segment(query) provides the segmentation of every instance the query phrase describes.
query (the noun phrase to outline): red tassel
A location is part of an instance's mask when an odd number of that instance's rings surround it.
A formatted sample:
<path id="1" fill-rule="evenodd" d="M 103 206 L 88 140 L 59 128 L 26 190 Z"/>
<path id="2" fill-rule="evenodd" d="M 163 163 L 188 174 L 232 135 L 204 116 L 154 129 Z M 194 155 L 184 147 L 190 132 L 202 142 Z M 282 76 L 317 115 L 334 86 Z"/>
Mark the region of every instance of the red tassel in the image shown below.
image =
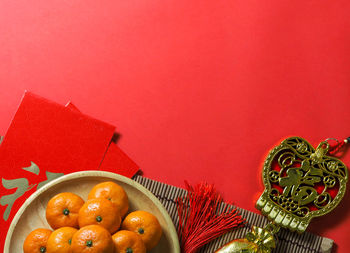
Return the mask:
<path id="1" fill-rule="evenodd" d="M 186 182 L 187 194 L 184 198 L 178 198 L 177 205 L 179 220 L 179 226 L 178 231 L 182 253 L 195 253 L 203 246 L 223 234 L 235 228 L 240 227 L 245 224 L 245 220 L 240 216 L 235 208 L 226 207 L 221 214 L 218 214 L 219 209 L 223 200 L 221 196 L 216 191 L 213 185 L 209 185 L 205 183 L 198 184 L 194 188 Z"/>

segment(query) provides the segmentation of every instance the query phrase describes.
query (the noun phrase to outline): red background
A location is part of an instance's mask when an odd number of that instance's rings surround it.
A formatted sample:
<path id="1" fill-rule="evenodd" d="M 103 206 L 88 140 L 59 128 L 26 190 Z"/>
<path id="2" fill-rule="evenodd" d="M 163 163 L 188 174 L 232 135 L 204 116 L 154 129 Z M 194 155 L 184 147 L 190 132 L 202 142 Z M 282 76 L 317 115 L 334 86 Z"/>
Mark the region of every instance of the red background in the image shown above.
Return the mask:
<path id="1" fill-rule="evenodd" d="M 77 1 L 47 0 L 25 1 L 1 0 L 0 8 L 0 133 L 5 133 L 25 89 L 63 104 L 70 100 L 83 112 L 115 125 L 122 136 L 118 145 L 143 168 L 145 176 L 182 187 L 184 178 L 193 183 L 205 180 L 215 184 L 225 198 L 244 208 L 255 211 L 254 202 L 262 187 L 259 173 L 263 159 L 269 149 L 282 138 L 292 135 L 304 136 L 314 145 L 328 137 L 344 138 L 350 136 L 350 34 L 350 1 L 319 1 L 205 0 L 199 1 L 177 0 L 133 0 L 123 1 L 91 0 Z M 310 231 L 335 239 L 338 253 L 350 251 L 350 191 L 342 203 L 332 214 L 314 220 Z M 350 152 L 343 159 L 350 167 Z"/>

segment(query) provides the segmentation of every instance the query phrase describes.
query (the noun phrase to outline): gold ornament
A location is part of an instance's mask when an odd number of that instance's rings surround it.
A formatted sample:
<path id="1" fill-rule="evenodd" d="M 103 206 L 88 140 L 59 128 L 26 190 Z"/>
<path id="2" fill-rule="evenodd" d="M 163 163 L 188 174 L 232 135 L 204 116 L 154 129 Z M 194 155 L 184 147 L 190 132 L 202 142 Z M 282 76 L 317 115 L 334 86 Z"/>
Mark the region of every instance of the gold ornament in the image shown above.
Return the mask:
<path id="1" fill-rule="evenodd" d="M 248 233 L 245 239 L 237 239 L 227 244 L 215 253 L 238 253 L 242 252 L 253 253 L 269 253 L 275 246 L 274 234 L 278 232 L 280 226 L 301 233 L 305 231 L 309 224 L 312 218 L 324 215 L 330 212 L 339 204 L 345 193 L 346 185 L 348 178 L 348 173 L 346 165 L 338 159 L 327 155 L 329 148 L 329 143 L 326 141 L 321 142 L 315 150 L 305 139 L 298 137 L 292 137 L 286 139 L 279 145 L 271 150 L 265 161 L 263 169 L 263 182 L 266 188 L 255 205 L 272 222 L 264 228 L 253 227 L 252 232 Z"/>
<path id="2" fill-rule="evenodd" d="M 216 251 L 214 252 L 217 253 L 239 253 L 243 252 L 248 253 L 257 253 L 258 251 L 258 247 L 255 243 L 251 242 L 246 239 L 236 239 L 223 246 L 223 247 Z"/>
<path id="3" fill-rule="evenodd" d="M 255 206 L 272 221 L 278 225 L 300 233 L 304 232 L 309 224 L 312 218 L 326 214 L 333 210 L 340 202 L 344 195 L 348 178 L 348 173 L 345 164 L 333 157 L 326 155 L 329 149 L 329 144 L 325 141 L 320 143 L 316 150 L 304 139 L 299 137 L 292 137 L 285 140 L 271 151 L 265 161 L 263 171 L 263 181 L 265 189 Z"/>
<path id="4" fill-rule="evenodd" d="M 214 253 L 242 253 L 240 252 L 249 253 L 270 253 L 273 248 L 275 248 L 275 243 L 274 234 L 279 231 L 279 227 L 277 227 L 272 224 L 267 224 L 269 225 L 264 228 L 253 226 L 252 231 L 248 233 L 244 239 L 237 239 L 232 241 L 221 248 Z"/>

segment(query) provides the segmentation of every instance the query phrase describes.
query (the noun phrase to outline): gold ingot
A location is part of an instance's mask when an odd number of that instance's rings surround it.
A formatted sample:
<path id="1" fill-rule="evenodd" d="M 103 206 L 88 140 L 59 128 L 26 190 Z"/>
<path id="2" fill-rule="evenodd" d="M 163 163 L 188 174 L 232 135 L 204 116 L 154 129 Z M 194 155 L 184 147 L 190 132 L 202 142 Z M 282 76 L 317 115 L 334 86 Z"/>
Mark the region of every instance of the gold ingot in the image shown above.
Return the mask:
<path id="1" fill-rule="evenodd" d="M 243 253 L 241 252 L 248 253 L 270 253 L 273 248 L 275 248 L 275 239 L 273 234 L 278 232 L 279 228 L 273 224 L 269 224 L 264 228 L 254 226 L 251 232 L 248 233 L 244 239 L 237 239 L 232 241 L 225 245 L 221 248 L 214 252 L 216 253 Z"/>
<path id="2" fill-rule="evenodd" d="M 243 252 L 248 253 L 257 253 L 259 249 L 258 250 L 258 246 L 255 243 L 251 242 L 246 239 L 236 239 L 223 246 L 223 247 L 216 251 L 214 252 L 217 253 L 239 253 Z"/>

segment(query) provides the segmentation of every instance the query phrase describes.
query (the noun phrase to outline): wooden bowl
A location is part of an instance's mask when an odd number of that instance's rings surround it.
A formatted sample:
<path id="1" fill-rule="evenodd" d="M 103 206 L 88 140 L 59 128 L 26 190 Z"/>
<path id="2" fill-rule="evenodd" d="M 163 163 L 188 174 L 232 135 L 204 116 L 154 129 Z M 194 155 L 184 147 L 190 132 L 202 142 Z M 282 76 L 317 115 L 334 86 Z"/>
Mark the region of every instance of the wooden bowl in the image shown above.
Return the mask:
<path id="1" fill-rule="evenodd" d="M 46 206 L 50 198 L 61 192 L 72 192 L 77 194 L 86 200 L 89 192 L 93 186 L 101 182 L 108 181 L 112 181 L 122 186 L 128 195 L 130 207 L 129 211 L 142 210 L 148 211 L 156 216 L 160 223 L 163 230 L 163 234 L 159 243 L 156 247 L 148 252 L 157 253 L 180 253 L 180 248 L 176 230 L 171 219 L 166 210 L 156 197 L 148 190 L 138 183 L 130 179 L 120 175 L 108 172 L 98 171 L 85 171 L 65 175 L 49 183 L 38 190 L 26 200 L 15 216 L 10 226 L 5 242 L 4 253 L 23 252 L 22 247 L 26 236 L 33 230 L 37 228 L 50 228 L 46 220 L 45 215 Z"/>

